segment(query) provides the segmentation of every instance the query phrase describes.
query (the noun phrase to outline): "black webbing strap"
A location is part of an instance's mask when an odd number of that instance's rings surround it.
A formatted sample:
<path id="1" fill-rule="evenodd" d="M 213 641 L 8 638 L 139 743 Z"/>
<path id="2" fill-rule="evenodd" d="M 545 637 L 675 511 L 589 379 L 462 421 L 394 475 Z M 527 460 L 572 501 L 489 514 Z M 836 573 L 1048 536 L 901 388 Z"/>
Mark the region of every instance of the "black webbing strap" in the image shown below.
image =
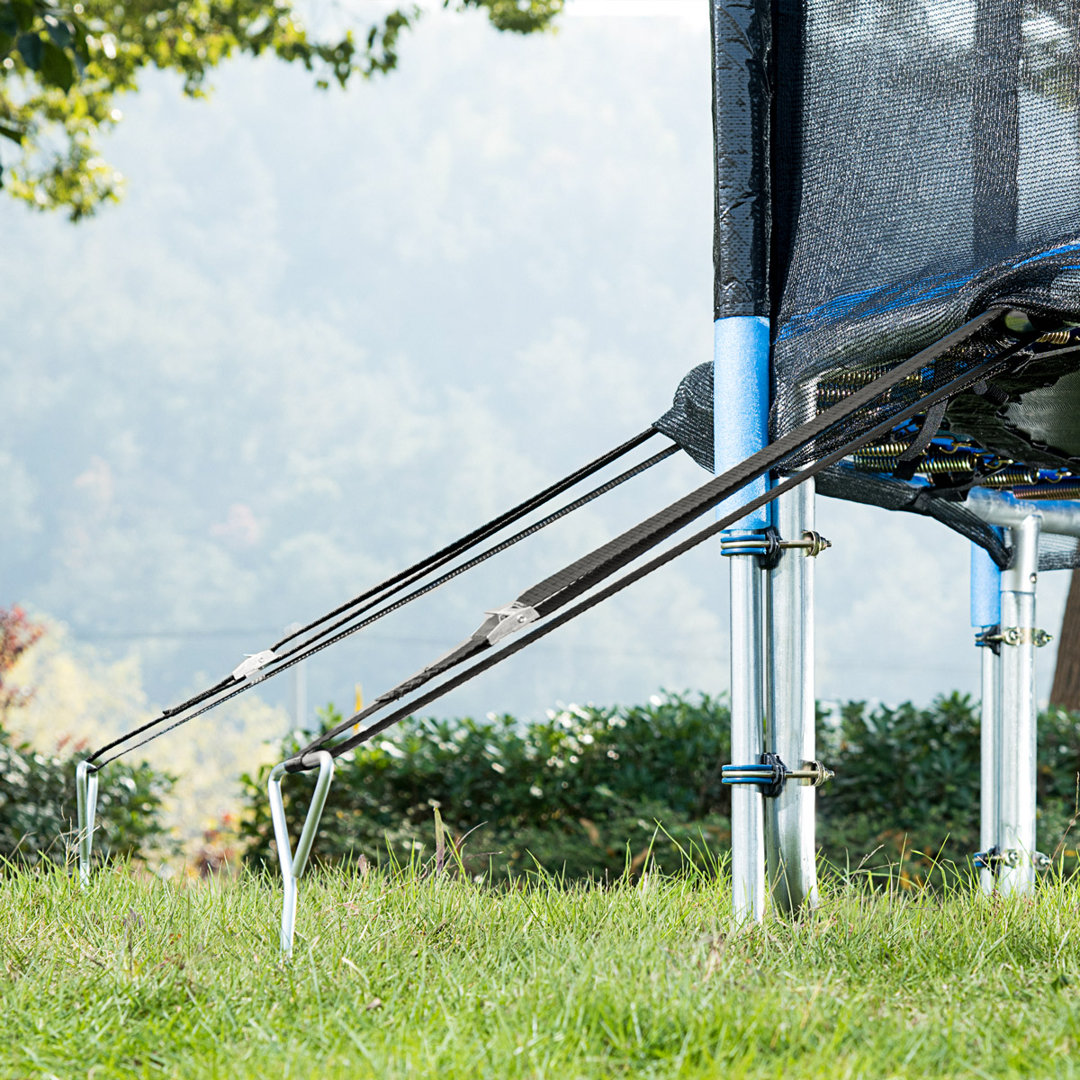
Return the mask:
<path id="1" fill-rule="evenodd" d="M 271 647 L 275 652 L 291 641 L 381 593 L 391 595 L 504 529 L 617 460 L 657 434 L 656 428 L 649 428 L 461 538 L 417 563 L 367 590 L 313 622 L 289 634 Z"/>
<path id="2" fill-rule="evenodd" d="M 306 754 L 326 747 L 330 741 L 441 674 L 500 643 L 504 637 L 556 611 L 754 480 L 782 466 L 784 461 L 868 405 L 891 388 L 927 366 L 997 318 L 1001 312 L 993 308 L 903 363 L 693 492 L 560 571 L 520 594 L 516 601 L 492 613 L 475 632 L 450 651 L 302 749 L 285 764 L 288 772 L 304 771 Z M 998 369 L 1008 358 L 1031 343 L 1025 338 L 861 433 L 799 473 L 728 514 L 723 519 L 607 587 L 550 622 L 534 630 L 419 699 L 329 749 L 336 757 L 498 662 L 723 529 L 872 440 L 890 432 L 899 423 L 923 412 Z"/>
<path id="3" fill-rule="evenodd" d="M 672 444 L 451 569 L 383 607 L 358 622 L 353 621 L 452 560 L 637 448 L 658 432 L 654 427 L 641 433 L 433 555 L 368 590 L 309 625 L 308 629 L 323 626 L 317 634 L 273 656 L 264 669 L 257 670 L 257 679 L 227 678 L 207 690 L 97 749 L 86 761 L 93 763 L 112 750 L 177 717 L 171 725 L 100 762 L 101 766 L 188 722 L 251 688 L 258 681 L 271 677 L 368 626 L 557 521 L 678 452 L 680 446 Z M 276 644 L 272 652 L 304 633 L 299 630 Z M 324 625 L 337 614 L 342 616 L 337 621 Z"/>
<path id="4" fill-rule="evenodd" d="M 508 537 L 395 600 L 358 622 L 353 621 L 375 608 L 405 587 L 427 575 L 422 573 L 408 579 L 391 591 L 359 605 L 347 615 L 325 627 L 318 635 L 276 655 L 271 669 L 266 672 L 267 677 L 344 639 L 427 594 L 596 499 L 680 451 L 678 444 L 673 444 Z M 433 565 L 427 573 L 439 566 Z"/>
<path id="5" fill-rule="evenodd" d="M 920 430 L 912 442 L 902 453 L 893 472 L 893 477 L 906 481 L 912 479 L 925 452 L 936 435 L 944 419 L 948 401 L 943 399 L 928 409 Z"/>

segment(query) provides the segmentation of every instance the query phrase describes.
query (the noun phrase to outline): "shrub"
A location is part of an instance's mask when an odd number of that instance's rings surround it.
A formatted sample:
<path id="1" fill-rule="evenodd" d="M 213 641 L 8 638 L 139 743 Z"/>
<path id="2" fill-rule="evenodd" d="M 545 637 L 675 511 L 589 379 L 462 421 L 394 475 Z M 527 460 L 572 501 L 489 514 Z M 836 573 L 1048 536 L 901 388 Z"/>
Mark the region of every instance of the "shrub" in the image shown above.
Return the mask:
<path id="1" fill-rule="evenodd" d="M 521 725 L 510 716 L 455 720 L 409 719 L 386 738 L 341 757 L 315 848 L 319 858 L 338 860 L 364 854 L 369 860 L 433 852 L 433 811 L 438 807 L 470 870 L 498 880 L 533 867 L 533 859 L 572 878 L 621 874 L 628 863 L 639 869 L 650 849 L 661 864 L 675 870 L 681 860 L 677 845 L 727 842 L 729 796 L 720 783 L 720 767 L 727 758 L 729 723 L 728 711 L 713 698 L 665 695 L 645 705 L 625 708 L 569 707 L 542 721 Z M 264 792 L 269 768 L 243 778 L 249 813 L 245 826 L 249 859 L 269 859 L 272 828 Z M 284 783 L 290 826 L 299 831 L 313 781 L 311 777 L 289 777 Z M 311 735 L 290 735 L 282 746 L 282 757 L 292 755 Z M 341 721 L 333 707 L 323 712 L 324 731 Z"/>
<path id="2" fill-rule="evenodd" d="M 889 865 L 899 868 L 902 883 L 922 883 L 937 870 L 950 875 L 952 867 L 968 867 L 980 840 L 980 729 L 978 704 L 965 694 L 941 696 L 927 709 L 907 703 L 894 708 L 854 702 L 842 706 L 838 727 L 822 726 L 821 755 L 837 775 L 820 791 L 819 836 L 826 858 L 843 867 Z M 1037 845 L 1040 851 L 1065 857 L 1065 870 L 1076 867 L 1076 841 L 1069 845 L 1066 834 L 1075 812 L 1080 758 L 1080 717 L 1052 708 L 1039 719 Z"/>
<path id="3" fill-rule="evenodd" d="M 433 813 L 437 807 L 463 852 L 466 869 L 500 881 L 538 863 L 571 879 L 601 878 L 640 868 L 650 847 L 662 869 L 678 869 L 681 847 L 695 846 L 698 861 L 727 849 L 730 841 L 730 796 L 720 782 L 720 767 L 729 760 L 729 712 L 708 696 L 665 695 L 644 706 L 608 708 L 570 706 L 546 720 L 523 725 L 508 716 L 457 720 L 409 719 L 387 738 L 342 757 L 314 849 L 320 859 L 431 857 L 434 847 Z M 968 696 L 953 694 L 921 709 L 909 703 L 893 708 L 854 702 L 843 705 L 837 723 L 819 725 L 820 757 L 837 773 L 821 791 L 818 837 L 824 858 L 841 868 L 899 866 L 901 884 L 914 884 L 967 869 L 979 842 L 980 737 L 977 705 Z M 1057 851 L 1075 813 L 1080 757 L 1080 717 L 1053 709 L 1041 717 L 1039 755 L 1039 846 L 1049 854 Z M 249 859 L 271 858 L 272 829 L 265 795 L 268 768 L 243 779 L 248 809 L 243 829 Z M 290 827 L 299 832 L 314 778 L 310 775 L 288 778 L 284 784 Z M 280 755 L 287 758 L 311 737 L 307 732 L 286 738 Z M 1077 866 L 1076 841 L 1060 846 L 1067 870 Z M 324 731 L 341 720 L 332 707 L 324 712 Z"/>
<path id="4" fill-rule="evenodd" d="M 32 865 L 41 861 L 62 862 L 67 858 L 68 840 L 75 834 L 75 772 L 78 756 L 52 756 L 37 751 L 0 728 L 0 858 Z M 98 862 L 120 856 L 142 861 L 159 848 L 166 847 L 166 829 L 159 823 L 162 800 L 172 786 L 172 778 L 151 768 L 148 764 L 129 765 L 116 762 L 101 774 L 93 852 Z"/>

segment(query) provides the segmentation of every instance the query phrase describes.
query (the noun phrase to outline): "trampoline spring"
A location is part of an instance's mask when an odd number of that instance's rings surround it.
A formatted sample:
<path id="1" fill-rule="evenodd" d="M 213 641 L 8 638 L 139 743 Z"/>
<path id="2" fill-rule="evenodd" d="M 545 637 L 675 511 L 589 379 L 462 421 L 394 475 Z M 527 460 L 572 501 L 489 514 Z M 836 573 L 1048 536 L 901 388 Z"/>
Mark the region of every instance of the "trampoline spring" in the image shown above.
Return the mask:
<path id="1" fill-rule="evenodd" d="M 1013 487 L 1017 485 L 1032 485 L 1038 480 L 1038 469 L 1035 467 L 1019 465 L 1011 465 L 983 478 L 980 482 L 981 486 L 993 489 L 1004 489 Z"/>
<path id="2" fill-rule="evenodd" d="M 941 475 L 961 472 L 968 473 L 975 471 L 975 461 L 973 455 L 941 457 L 937 456 L 929 457 L 922 462 L 916 471 L 922 475 Z"/>
<path id="3" fill-rule="evenodd" d="M 1065 327 L 1046 333 L 1036 339 L 1039 344 L 1068 345 L 1080 341 L 1080 328 L 1074 327 Z"/>
<path id="4" fill-rule="evenodd" d="M 911 443 L 897 442 L 890 442 L 862 449 L 854 454 L 852 459 L 857 462 L 864 461 L 899 458 L 908 448 Z"/>
<path id="5" fill-rule="evenodd" d="M 1013 495 L 1018 499 L 1028 499 L 1067 500 L 1080 499 L 1080 483 L 1075 482 L 1024 487 L 1020 486 L 1013 489 Z"/>
<path id="6" fill-rule="evenodd" d="M 828 381 L 823 380 L 817 384 L 817 402 L 819 409 L 837 404 L 856 390 L 868 384 L 886 372 L 887 366 L 879 366 L 874 368 L 852 369 L 837 371 L 829 374 Z M 903 380 L 892 389 L 893 393 L 903 388 L 918 386 L 922 381 L 922 376 L 917 372 Z"/>
<path id="7" fill-rule="evenodd" d="M 918 475 L 929 476 L 975 472 L 975 454 L 946 454 L 929 456 L 920 463 L 916 471 Z M 853 455 L 853 462 L 856 468 L 864 471 L 885 472 L 894 472 L 900 462 L 900 454 L 879 454 L 874 451 Z"/>
<path id="8" fill-rule="evenodd" d="M 992 475 L 980 482 L 985 486 L 993 488 L 1007 488 L 1017 484 L 1033 484 L 1038 478 L 1038 469 L 1016 464 L 1012 461 L 973 447 L 959 446 L 952 450 L 938 450 L 924 458 L 919 464 L 916 473 L 921 476 L 936 476 L 974 473 L 977 467 L 991 471 Z M 901 454 L 908 448 L 905 444 L 890 443 L 857 452 L 852 458 L 853 466 L 860 471 L 881 472 L 892 472 L 899 466 Z"/>

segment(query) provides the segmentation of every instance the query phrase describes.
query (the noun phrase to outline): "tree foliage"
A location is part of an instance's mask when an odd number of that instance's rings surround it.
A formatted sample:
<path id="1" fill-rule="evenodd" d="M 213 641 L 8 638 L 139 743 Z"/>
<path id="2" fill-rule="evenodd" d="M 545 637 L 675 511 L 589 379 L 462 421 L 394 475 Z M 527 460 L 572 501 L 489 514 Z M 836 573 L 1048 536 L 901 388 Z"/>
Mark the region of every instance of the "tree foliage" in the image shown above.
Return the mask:
<path id="1" fill-rule="evenodd" d="M 421 10 L 414 3 L 394 10 L 372 26 L 324 35 L 308 33 L 297 7 L 288 0 L 82 0 L 64 8 L 49 0 L 0 0 L 0 133 L 11 150 L 0 154 L 0 181 L 8 193 L 40 209 L 65 208 L 74 221 L 92 214 L 102 203 L 120 198 L 124 178 L 101 157 L 97 139 L 121 121 L 120 96 L 138 89 L 139 78 L 147 67 L 178 73 L 186 96 L 204 96 L 209 72 L 231 56 L 272 54 L 289 63 L 298 63 L 314 75 L 316 86 L 323 89 L 389 72 L 397 66 L 399 37 L 420 18 Z M 526 34 L 548 28 L 565 0 L 443 0 L 444 8 L 484 10 L 496 29 Z"/>

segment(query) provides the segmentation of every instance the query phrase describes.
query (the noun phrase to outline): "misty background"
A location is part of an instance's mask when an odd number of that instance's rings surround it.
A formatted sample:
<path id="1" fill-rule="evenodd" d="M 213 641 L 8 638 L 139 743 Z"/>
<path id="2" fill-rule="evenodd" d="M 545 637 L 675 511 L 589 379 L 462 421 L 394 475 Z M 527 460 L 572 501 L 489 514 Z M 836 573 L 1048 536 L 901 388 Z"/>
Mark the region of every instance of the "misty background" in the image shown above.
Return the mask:
<path id="1" fill-rule="evenodd" d="M 182 99 L 177 78 L 149 71 L 104 150 L 128 180 L 127 200 L 78 226 L 0 199 L 5 258 L 0 261 L 0 508 L 0 604 L 21 603 L 52 622 L 66 649 L 142 682 L 135 709 L 170 703 L 274 642 L 288 624 L 307 621 L 643 429 L 664 412 L 684 372 L 712 356 L 712 178 L 707 5 L 690 0 L 574 0 L 554 35 L 498 35 L 483 16 L 431 13 L 402 41 L 399 71 L 373 82 L 319 93 L 310 75 L 268 59 L 231 61 L 214 74 L 210 101 Z M 818 499 L 818 527 L 835 545 L 817 561 L 818 697 L 926 702 L 941 691 L 977 691 L 979 662 L 967 616 L 968 542 L 927 520 Z M 661 689 L 723 692 L 728 685 L 726 566 L 709 543 L 437 704 L 436 713 L 537 715 L 561 702 L 634 703 Z M 472 632 L 485 611 L 707 479 L 683 454 L 621 490 L 308 664 L 307 702 L 351 708 L 358 682 L 368 700 Z M 1057 634 L 1069 576 L 1044 574 L 1037 623 Z M 267 706 L 291 705 L 291 673 L 257 688 Z M 217 727 L 211 715 L 175 736 L 212 749 Z M 1049 689 L 1055 645 L 1039 651 L 1041 699 Z M 363 26 L 387 5 L 355 3 L 349 9 Z M 288 721 L 269 707 L 258 715 L 270 736 Z"/>

